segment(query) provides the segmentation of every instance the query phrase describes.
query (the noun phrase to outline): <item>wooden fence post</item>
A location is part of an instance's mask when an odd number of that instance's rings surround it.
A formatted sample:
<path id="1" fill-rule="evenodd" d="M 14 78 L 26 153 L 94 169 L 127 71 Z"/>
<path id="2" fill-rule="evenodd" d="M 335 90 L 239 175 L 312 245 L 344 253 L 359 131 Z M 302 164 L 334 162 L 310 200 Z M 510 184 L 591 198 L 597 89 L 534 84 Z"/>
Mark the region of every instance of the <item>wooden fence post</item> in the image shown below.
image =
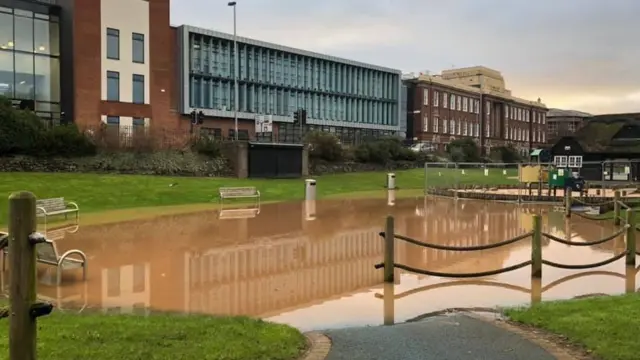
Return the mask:
<path id="1" fill-rule="evenodd" d="M 626 231 L 626 248 L 627 252 L 626 259 L 626 264 L 631 266 L 635 266 L 636 262 L 636 226 L 635 211 L 632 209 L 627 209 L 626 214 L 626 223 L 628 227 Z"/>
<path id="2" fill-rule="evenodd" d="M 541 279 L 533 277 L 531 279 L 531 289 L 530 287 L 531 295 L 531 305 L 533 305 L 537 304 L 541 302 L 542 294 L 542 283 Z"/>
<path id="3" fill-rule="evenodd" d="M 395 284 L 391 283 L 383 283 L 383 325 L 393 325 L 395 322 L 395 306 L 394 308 L 395 300 Z"/>
<path id="4" fill-rule="evenodd" d="M 565 217 L 569 218 L 570 217 L 571 217 L 572 194 L 572 193 L 571 189 L 567 187 L 564 192 L 565 198 Z"/>
<path id="5" fill-rule="evenodd" d="M 30 241 L 30 235 L 36 232 L 36 214 L 35 195 L 29 192 L 20 192 L 12 194 L 9 198 L 9 248 L 10 280 L 10 318 L 9 341 L 9 360 L 36 360 L 36 337 L 37 333 L 36 318 L 31 315 L 31 306 L 36 302 L 36 256 L 35 247 Z"/>
<path id="6" fill-rule="evenodd" d="M 620 195 L 620 191 L 616 190 L 614 193 L 614 225 L 620 225 L 621 220 L 621 216 Z"/>
<path id="7" fill-rule="evenodd" d="M 394 281 L 394 258 L 395 260 L 394 251 L 394 239 L 395 229 L 394 220 L 393 216 L 388 216 L 386 220 L 384 242 L 385 240 L 384 265 L 384 282 L 393 283 Z"/>
<path id="8" fill-rule="evenodd" d="M 533 216 L 533 231 L 531 249 L 532 253 L 531 258 L 532 263 L 531 268 L 531 276 L 534 278 L 541 278 L 542 274 L 542 258 L 541 247 L 542 231 L 541 216 L 537 214 Z"/>

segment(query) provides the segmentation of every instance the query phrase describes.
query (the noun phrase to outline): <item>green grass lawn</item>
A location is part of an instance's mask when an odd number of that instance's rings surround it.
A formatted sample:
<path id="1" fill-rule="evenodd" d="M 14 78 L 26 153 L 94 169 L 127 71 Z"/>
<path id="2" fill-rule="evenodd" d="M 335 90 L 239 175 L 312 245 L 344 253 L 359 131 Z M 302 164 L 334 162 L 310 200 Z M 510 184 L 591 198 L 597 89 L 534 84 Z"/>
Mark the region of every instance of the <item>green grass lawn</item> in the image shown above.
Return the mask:
<path id="1" fill-rule="evenodd" d="M 132 315 L 74 314 L 58 312 L 54 309 L 53 314 L 38 319 L 38 358 L 50 360 L 78 360 L 82 359 L 101 360 L 127 359 L 136 360 L 224 359 L 229 360 L 296 360 L 306 346 L 305 337 L 297 330 L 288 326 L 242 317 L 221 317 L 188 315 L 151 315 L 147 317 Z M 9 319 L 0 319 L 0 359 L 8 355 Z"/>
<path id="2" fill-rule="evenodd" d="M 619 296 L 591 298 L 587 299 L 552 302 L 544 302 L 527 309 L 507 309 L 507 315 L 514 321 L 541 328 L 557 334 L 567 336 L 569 340 L 578 345 L 582 345 L 604 360 L 636 360 L 640 358 L 640 341 L 638 341 L 640 332 L 640 294 L 635 294 Z"/>
<path id="3" fill-rule="evenodd" d="M 302 199 L 304 195 L 304 181 L 300 179 L 248 179 L 175 177 L 58 173 L 0 173 L 0 215 L 7 209 L 8 196 L 14 191 L 25 190 L 34 192 L 38 198 L 64 197 L 68 200 L 78 202 L 82 213 L 131 208 L 204 203 L 217 199 L 218 187 L 255 186 L 260 190 L 263 201 L 285 201 Z M 382 191 L 386 181 L 386 172 L 368 172 L 317 176 L 317 198 L 324 198 L 341 194 L 360 192 Z M 479 170 L 465 170 L 466 175 L 461 175 L 459 170 L 441 170 L 431 169 L 429 173 L 429 186 L 454 186 L 456 182 L 467 184 L 513 184 L 518 181 L 497 172 L 487 177 Z M 401 189 L 424 189 L 424 169 L 415 169 L 396 172 L 396 185 Z"/>

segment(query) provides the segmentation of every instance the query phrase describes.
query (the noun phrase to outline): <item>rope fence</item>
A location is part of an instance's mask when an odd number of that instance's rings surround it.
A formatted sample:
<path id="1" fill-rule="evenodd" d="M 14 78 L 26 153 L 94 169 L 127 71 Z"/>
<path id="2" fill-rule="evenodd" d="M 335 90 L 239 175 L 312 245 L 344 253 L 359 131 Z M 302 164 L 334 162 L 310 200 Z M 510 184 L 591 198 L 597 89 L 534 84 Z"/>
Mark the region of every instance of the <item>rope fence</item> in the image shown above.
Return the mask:
<path id="1" fill-rule="evenodd" d="M 458 247 L 429 243 L 414 239 L 403 235 L 395 234 L 395 220 L 393 216 L 388 216 L 386 220 L 385 231 L 378 233 L 384 240 L 384 262 L 373 265 L 377 269 L 384 269 L 384 281 L 388 283 L 394 283 L 394 269 L 396 268 L 419 274 L 447 278 L 469 278 L 490 276 L 517 270 L 530 266 L 532 278 L 542 278 L 542 265 L 565 269 L 589 269 L 603 266 L 624 258 L 627 265 L 636 267 L 636 254 L 640 254 L 636 248 L 636 227 L 635 212 L 631 209 L 627 209 L 624 221 L 625 223 L 621 229 L 612 234 L 601 239 L 585 242 L 580 242 L 562 239 L 542 231 L 541 215 L 533 215 L 533 230 L 510 239 L 487 245 Z M 395 262 L 395 240 L 401 240 L 420 247 L 448 251 L 479 251 L 499 248 L 516 243 L 531 238 L 531 259 L 505 268 L 481 272 L 458 273 L 444 272 L 438 272 L 425 269 L 420 269 Z M 546 238 L 570 246 L 590 246 L 602 244 L 613 240 L 625 233 L 626 243 L 625 251 L 608 259 L 594 263 L 573 265 L 557 263 L 542 258 L 542 239 Z"/>

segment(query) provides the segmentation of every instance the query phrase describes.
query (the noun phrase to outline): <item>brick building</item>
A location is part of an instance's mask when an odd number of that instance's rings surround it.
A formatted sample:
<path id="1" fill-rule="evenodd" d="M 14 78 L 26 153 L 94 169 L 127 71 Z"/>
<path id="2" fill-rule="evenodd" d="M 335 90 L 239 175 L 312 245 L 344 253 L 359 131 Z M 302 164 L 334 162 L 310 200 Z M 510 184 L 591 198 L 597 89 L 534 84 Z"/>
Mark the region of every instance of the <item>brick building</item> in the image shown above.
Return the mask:
<path id="1" fill-rule="evenodd" d="M 85 128 L 96 127 L 104 123 L 119 127 L 121 132 L 136 127 L 188 133 L 192 129 L 188 113 L 196 109 L 206 114 L 203 128 L 217 137 L 233 137 L 235 108 L 233 35 L 189 26 L 170 27 L 170 0 L 0 0 L 0 94 L 13 100 L 16 104 L 34 109 L 44 119 L 72 121 Z M 334 133 L 345 140 L 397 133 L 400 129 L 400 71 L 250 39 L 238 36 L 238 128 L 243 137 L 253 137 L 256 117 L 267 118 L 274 124 L 271 136 L 281 133 L 284 141 L 299 138 L 300 126 L 293 126 L 292 112 L 302 108 L 307 110 L 307 130 L 314 128 Z"/>
<path id="2" fill-rule="evenodd" d="M 466 137 L 474 139 L 487 154 L 492 147 L 510 144 L 526 155 L 530 149 L 541 146 L 546 142 L 547 130 L 546 116 L 547 107 L 539 101 L 529 101 L 512 96 L 511 91 L 505 88 L 504 80 L 500 72 L 485 67 L 480 66 L 468 68 L 447 70 L 438 75 L 405 76 L 404 84 L 407 88 L 407 138 L 430 143 L 442 150 L 452 140 Z"/>
<path id="3" fill-rule="evenodd" d="M 548 128 L 547 141 L 549 144 L 553 144 L 562 137 L 572 135 L 582 128 L 593 115 L 583 112 L 573 110 L 549 109 L 547 116 Z"/>

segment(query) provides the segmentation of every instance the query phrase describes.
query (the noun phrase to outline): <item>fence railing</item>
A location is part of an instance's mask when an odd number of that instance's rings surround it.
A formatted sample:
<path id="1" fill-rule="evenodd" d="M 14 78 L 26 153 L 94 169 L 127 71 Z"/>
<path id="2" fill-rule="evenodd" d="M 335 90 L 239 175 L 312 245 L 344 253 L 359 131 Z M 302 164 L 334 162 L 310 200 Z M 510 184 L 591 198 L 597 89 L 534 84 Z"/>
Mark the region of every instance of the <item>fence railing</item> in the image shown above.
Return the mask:
<path id="1" fill-rule="evenodd" d="M 563 284 L 576 279 L 594 276 L 607 276 L 624 280 L 624 292 L 628 294 L 632 294 L 637 292 L 636 276 L 640 271 L 640 267 L 630 266 L 626 266 L 624 274 L 616 272 L 610 271 L 595 270 L 573 274 L 563 277 L 543 286 L 541 280 L 533 277 L 529 287 L 522 286 L 501 282 L 489 280 L 456 280 L 427 285 L 396 294 L 394 283 L 385 283 L 383 289 L 383 293 L 376 293 L 373 297 L 384 300 L 383 313 L 384 325 L 393 325 L 395 322 L 395 301 L 413 295 L 438 289 L 465 286 L 480 286 L 496 288 L 514 291 L 530 295 L 530 301 L 531 305 L 541 302 L 543 294 Z M 452 311 L 471 311 L 492 312 L 499 313 L 500 309 L 485 307 L 454 307 L 427 313 L 405 321 L 408 322 L 422 320 L 422 319 Z M 579 298 L 596 295 L 604 295 L 602 294 L 583 294 L 573 298 Z"/>
<path id="2" fill-rule="evenodd" d="M 533 215 L 533 230 L 524 234 L 492 244 L 476 246 L 468 246 L 458 247 L 428 243 L 395 233 L 395 220 L 393 216 L 388 216 L 386 220 L 385 231 L 380 233 L 384 240 L 384 262 L 373 266 L 377 269 L 384 268 L 384 282 L 394 282 L 394 269 L 398 268 L 413 273 L 446 278 L 475 278 L 495 275 L 521 269 L 530 266 L 532 278 L 542 278 L 542 265 L 563 269 L 589 269 L 603 266 L 624 258 L 627 265 L 635 266 L 636 260 L 636 222 L 634 209 L 628 209 L 622 228 L 610 235 L 601 239 L 587 242 L 566 240 L 542 231 L 541 215 Z M 404 241 L 420 247 L 449 251 L 478 251 L 498 248 L 526 240 L 530 238 L 532 251 L 530 259 L 504 268 L 481 272 L 457 273 L 431 271 L 427 269 L 420 269 L 395 262 L 395 240 Z M 542 252 L 542 239 L 544 238 L 570 246 L 591 246 L 606 243 L 624 234 L 626 235 L 626 247 L 625 251 L 608 259 L 594 263 L 574 265 L 564 264 L 543 259 Z"/>

